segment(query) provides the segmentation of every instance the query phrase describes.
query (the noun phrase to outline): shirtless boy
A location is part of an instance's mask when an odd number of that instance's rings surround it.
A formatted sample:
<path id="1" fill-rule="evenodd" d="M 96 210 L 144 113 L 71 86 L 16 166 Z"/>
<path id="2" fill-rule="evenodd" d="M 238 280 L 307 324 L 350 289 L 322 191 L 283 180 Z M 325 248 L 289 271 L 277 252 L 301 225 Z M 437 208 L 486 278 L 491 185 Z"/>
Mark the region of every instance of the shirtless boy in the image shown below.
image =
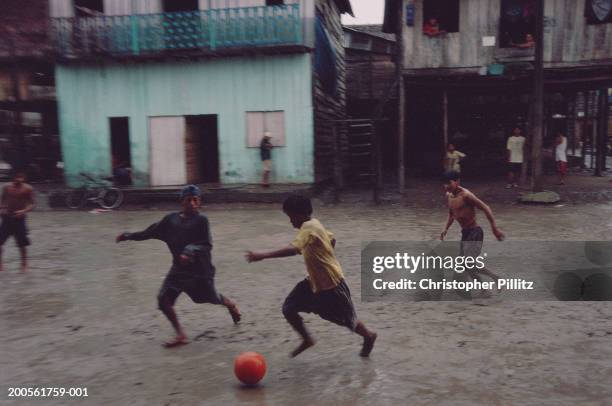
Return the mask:
<path id="1" fill-rule="evenodd" d="M 482 201 L 474 194 L 465 188 L 460 186 L 459 173 L 455 171 L 449 171 L 444 174 L 444 182 L 449 210 L 448 219 L 445 227 L 440 236 L 441 241 L 445 238 L 448 230 L 455 220 L 461 225 L 461 255 L 466 256 L 477 257 L 481 252 L 484 236 L 483 229 L 477 224 L 476 217 L 476 208 L 482 210 L 485 214 L 491 226 L 491 229 L 496 238 L 500 241 L 504 240 L 504 235 L 501 230 L 497 228 L 495 219 L 492 211 L 489 206 Z M 484 268 L 482 269 L 469 271 L 470 276 L 477 280 L 481 280 L 479 273 L 485 274 L 497 282 L 499 276 Z"/>
<path id="2" fill-rule="evenodd" d="M 0 226 L 0 271 L 3 271 L 2 260 L 2 246 L 12 234 L 15 238 L 21 254 L 21 272 L 27 272 L 27 246 L 30 245 L 26 223 L 26 214 L 34 208 L 34 194 L 32 186 L 25 182 L 25 174 L 22 172 L 17 172 L 14 177 L 12 182 L 4 186 L 0 203 L 0 214 L 2 218 L 2 223 Z"/>

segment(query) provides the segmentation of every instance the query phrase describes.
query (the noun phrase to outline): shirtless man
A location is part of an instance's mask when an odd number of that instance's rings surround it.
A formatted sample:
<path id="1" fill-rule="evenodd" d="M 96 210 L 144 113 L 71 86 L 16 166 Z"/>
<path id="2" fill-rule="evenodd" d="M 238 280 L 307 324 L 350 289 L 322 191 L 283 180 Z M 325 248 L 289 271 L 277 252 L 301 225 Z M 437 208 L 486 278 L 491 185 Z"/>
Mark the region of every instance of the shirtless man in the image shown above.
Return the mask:
<path id="1" fill-rule="evenodd" d="M 479 256 L 481 251 L 484 237 L 482 228 L 476 223 L 476 208 L 482 210 L 485 214 L 491 226 L 492 231 L 496 238 L 500 241 L 504 240 L 504 235 L 497 227 L 493 213 L 489 206 L 482 201 L 470 191 L 460 186 L 459 173 L 455 171 L 449 171 L 444 174 L 444 185 L 446 192 L 449 210 L 448 219 L 444 231 L 440 234 L 440 239 L 444 240 L 449 229 L 455 220 L 459 223 L 462 229 L 461 248 L 460 256 L 468 256 L 475 257 Z M 472 278 L 481 281 L 481 277 L 477 274 L 482 273 L 497 281 L 500 277 L 483 267 L 482 269 L 468 271 Z"/>
<path id="2" fill-rule="evenodd" d="M 2 246 L 12 234 L 15 238 L 21 254 L 21 272 L 27 272 L 27 251 L 26 247 L 31 244 L 27 235 L 26 218 L 26 214 L 34 208 L 34 194 L 33 189 L 29 184 L 25 183 L 25 176 L 23 172 L 17 172 L 14 177 L 12 182 L 4 186 L 0 203 L 0 214 L 2 218 L 2 222 L 0 226 L 0 271 L 3 271 L 2 260 Z"/>

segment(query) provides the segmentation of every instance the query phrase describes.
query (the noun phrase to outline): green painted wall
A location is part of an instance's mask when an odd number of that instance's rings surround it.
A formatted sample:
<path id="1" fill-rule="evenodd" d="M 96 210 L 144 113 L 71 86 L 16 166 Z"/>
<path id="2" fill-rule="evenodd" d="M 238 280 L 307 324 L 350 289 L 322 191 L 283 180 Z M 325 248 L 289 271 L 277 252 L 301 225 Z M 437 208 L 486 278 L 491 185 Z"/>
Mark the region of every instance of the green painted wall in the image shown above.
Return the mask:
<path id="1" fill-rule="evenodd" d="M 261 175 L 261 166 L 258 149 L 246 147 L 246 111 L 285 110 L 286 146 L 273 150 L 273 181 L 280 183 L 309 183 L 314 181 L 314 163 L 311 62 L 309 54 L 292 55 L 228 58 L 192 62 L 165 61 L 123 64 L 75 65 L 59 65 L 56 70 L 56 75 L 62 150 L 67 183 L 72 186 L 80 183 L 79 172 L 110 177 L 111 166 L 109 117 L 129 116 L 132 163 L 136 187 L 149 184 L 149 155 L 148 116 L 218 114 L 218 128 L 221 183 L 258 183 Z"/>

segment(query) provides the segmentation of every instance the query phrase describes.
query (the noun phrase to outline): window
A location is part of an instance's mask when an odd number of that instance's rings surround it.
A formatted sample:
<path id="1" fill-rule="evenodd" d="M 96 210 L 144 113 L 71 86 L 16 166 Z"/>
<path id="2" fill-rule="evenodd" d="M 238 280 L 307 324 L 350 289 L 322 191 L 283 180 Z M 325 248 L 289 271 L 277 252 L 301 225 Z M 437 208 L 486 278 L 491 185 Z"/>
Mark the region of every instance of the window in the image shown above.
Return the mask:
<path id="1" fill-rule="evenodd" d="M 284 0 L 266 0 L 266 6 L 271 6 L 284 5 Z"/>
<path id="2" fill-rule="evenodd" d="M 423 19 L 423 32 L 429 36 L 436 36 L 459 31 L 459 0 L 424 0 Z"/>
<path id="3" fill-rule="evenodd" d="M 76 17 L 93 17 L 98 15 L 103 14 L 104 10 L 103 4 L 103 0 L 74 0 L 74 4 L 75 14 Z"/>
<path id="4" fill-rule="evenodd" d="M 247 128 L 247 147 L 259 147 L 264 133 L 269 132 L 271 136 L 271 141 L 274 146 L 285 146 L 285 140 L 284 111 L 269 111 L 265 112 L 247 112 L 246 120 Z"/>
<path id="5" fill-rule="evenodd" d="M 534 37 L 535 29 L 535 0 L 502 0 L 501 6 L 500 25 L 500 48 L 533 48 L 535 45 Z"/>
<path id="6" fill-rule="evenodd" d="M 612 0 L 586 0 L 585 7 L 585 16 L 588 24 L 593 24 L 612 23 Z"/>

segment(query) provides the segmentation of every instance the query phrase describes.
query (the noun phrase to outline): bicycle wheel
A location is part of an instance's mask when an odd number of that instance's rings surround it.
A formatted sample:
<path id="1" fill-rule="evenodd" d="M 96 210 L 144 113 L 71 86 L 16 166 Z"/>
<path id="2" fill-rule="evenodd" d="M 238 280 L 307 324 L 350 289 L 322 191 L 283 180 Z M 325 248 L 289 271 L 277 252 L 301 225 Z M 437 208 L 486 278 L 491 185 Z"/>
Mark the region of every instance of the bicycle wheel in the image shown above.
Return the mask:
<path id="1" fill-rule="evenodd" d="M 120 189 L 112 187 L 108 187 L 101 191 L 98 197 L 98 203 L 102 208 L 107 209 L 115 209 L 119 207 L 122 203 L 124 198 L 123 193 Z"/>
<path id="2" fill-rule="evenodd" d="M 74 189 L 68 192 L 66 196 L 66 207 L 73 209 L 79 209 L 85 206 L 87 195 L 86 189 Z"/>

